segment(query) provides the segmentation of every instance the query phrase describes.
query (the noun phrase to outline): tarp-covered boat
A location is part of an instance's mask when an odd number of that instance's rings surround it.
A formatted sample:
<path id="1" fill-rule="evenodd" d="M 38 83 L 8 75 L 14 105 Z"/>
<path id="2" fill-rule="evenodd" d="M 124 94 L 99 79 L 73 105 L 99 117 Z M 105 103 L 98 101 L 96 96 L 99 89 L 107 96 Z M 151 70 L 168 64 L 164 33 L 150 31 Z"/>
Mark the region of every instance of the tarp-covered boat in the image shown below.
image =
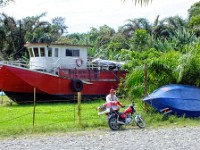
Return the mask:
<path id="1" fill-rule="evenodd" d="M 147 103 L 152 106 L 158 111 L 165 114 L 174 114 L 178 116 L 193 117 L 199 117 L 200 115 L 200 88 L 194 86 L 188 85 L 174 84 L 170 84 L 161 87 L 156 90 L 151 94 L 148 96 L 144 98 L 144 102 Z"/>

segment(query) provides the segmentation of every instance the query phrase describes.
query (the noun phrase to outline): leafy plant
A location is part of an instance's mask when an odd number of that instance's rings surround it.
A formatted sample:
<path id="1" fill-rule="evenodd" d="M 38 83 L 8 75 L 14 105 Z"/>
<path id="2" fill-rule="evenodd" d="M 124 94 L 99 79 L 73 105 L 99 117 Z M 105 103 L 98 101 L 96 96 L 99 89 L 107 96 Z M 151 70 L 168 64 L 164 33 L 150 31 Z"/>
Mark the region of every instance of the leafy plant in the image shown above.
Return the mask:
<path id="1" fill-rule="evenodd" d="M 178 83 L 187 84 L 193 85 L 200 86 L 200 78 L 199 80 L 200 72 L 200 63 L 199 65 L 200 57 L 200 46 L 198 44 L 193 47 L 190 46 L 190 48 L 191 50 L 187 53 L 183 55 L 182 56 L 179 60 L 179 64 L 176 71 L 179 73 L 178 78 Z"/>

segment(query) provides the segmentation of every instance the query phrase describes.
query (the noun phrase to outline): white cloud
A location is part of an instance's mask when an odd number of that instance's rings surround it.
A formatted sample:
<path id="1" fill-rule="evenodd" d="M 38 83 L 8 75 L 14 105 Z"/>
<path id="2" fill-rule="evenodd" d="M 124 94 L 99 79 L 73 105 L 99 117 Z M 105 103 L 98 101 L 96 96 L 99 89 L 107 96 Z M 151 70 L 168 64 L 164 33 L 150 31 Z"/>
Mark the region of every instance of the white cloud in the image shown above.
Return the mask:
<path id="1" fill-rule="evenodd" d="M 193 4 L 199 0 L 153 0 L 152 4 L 144 7 L 139 6 L 135 6 L 134 2 L 131 0 L 127 0 L 124 2 L 121 0 L 30 0 L 15 0 L 15 3 L 9 5 L 2 9 L 6 14 L 10 15 L 18 19 L 24 18 L 28 16 L 35 16 L 47 11 L 47 15 L 45 19 L 49 21 L 55 17 L 59 17 L 58 16 L 66 18 L 66 25 L 69 27 L 68 30 L 70 33 L 77 32 L 83 33 L 89 31 L 92 26 L 97 28 L 105 24 L 116 29 L 120 26 L 125 24 L 124 21 L 128 19 L 141 18 L 141 17 L 146 18 L 151 22 L 155 19 L 158 14 L 162 18 L 178 15 L 183 17 L 185 19 L 187 16 L 187 11 L 191 6 Z"/>

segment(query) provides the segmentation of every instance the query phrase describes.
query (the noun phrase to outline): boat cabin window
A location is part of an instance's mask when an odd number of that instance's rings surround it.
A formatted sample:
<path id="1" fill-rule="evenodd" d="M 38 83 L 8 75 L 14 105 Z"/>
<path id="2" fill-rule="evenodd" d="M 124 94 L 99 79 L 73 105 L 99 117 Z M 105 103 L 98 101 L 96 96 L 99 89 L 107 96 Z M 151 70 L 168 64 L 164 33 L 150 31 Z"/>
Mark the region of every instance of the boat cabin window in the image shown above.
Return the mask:
<path id="1" fill-rule="evenodd" d="M 73 50 L 73 56 L 78 57 L 80 56 L 79 51 L 80 50 Z"/>
<path id="2" fill-rule="evenodd" d="M 80 51 L 78 50 L 74 50 L 66 49 L 66 56 L 68 56 L 79 57 L 80 55 Z"/>
<path id="3" fill-rule="evenodd" d="M 47 51 L 48 49 L 48 57 L 52 57 L 52 48 L 50 47 L 48 47 Z"/>
<path id="4" fill-rule="evenodd" d="M 72 50 L 66 49 L 66 56 L 72 56 Z"/>
<path id="5" fill-rule="evenodd" d="M 34 57 L 33 53 L 32 48 L 27 49 L 29 50 L 29 53 L 30 57 Z"/>
<path id="6" fill-rule="evenodd" d="M 35 57 L 39 57 L 39 51 L 37 47 L 33 48 L 33 49 L 35 56 Z"/>
<path id="7" fill-rule="evenodd" d="M 41 57 L 45 57 L 45 48 L 43 47 L 40 48 L 40 53 Z"/>
<path id="8" fill-rule="evenodd" d="M 58 48 L 55 48 L 54 53 L 54 57 L 58 57 Z"/>

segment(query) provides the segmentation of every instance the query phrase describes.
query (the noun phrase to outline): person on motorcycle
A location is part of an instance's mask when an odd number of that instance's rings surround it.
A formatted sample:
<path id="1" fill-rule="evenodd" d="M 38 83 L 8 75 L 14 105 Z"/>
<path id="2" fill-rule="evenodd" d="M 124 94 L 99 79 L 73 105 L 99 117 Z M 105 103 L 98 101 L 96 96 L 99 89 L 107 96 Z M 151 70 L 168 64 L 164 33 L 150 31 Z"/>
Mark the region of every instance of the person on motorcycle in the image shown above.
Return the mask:
<path id="1" fill-rule="evenodd" d="M 109 112 L 111 110 L 120 110 L 120 107 L 124 108 L 126 106 L 121 105 L 123 104 L 119 102 L 117 96 L 114 94 L 116 93 L 115 89 L 110 89 L 110 93 L 106 96 L 106 103 L 105 103 L 101 106 L 96 109 L 99 111 L 99 112 L 103 110 L 104 110 L 103 113 L 104 111 L 107 116 L 107 112 L 106 114 L 107 110 Z"/>
<path id="2" fill-rule="evenodd" d="M 114 89 L 110 89 L 110 93 L 106 96 L 106 102 L 114 101 L 118 101 L 118 99 L 116 95 L 115 96 L 116 90 Z"/>
<path id="3" fill-rule="evenodd" d="M 110 89 L 110 93 L 106 96 L 106 103 L 104 104 L 107 108 L 110 107 L 112 109 L 118 109 L 119 111 L 119 108 L 117 108 L 118 105 L 122 107 L 123 108 L 125 107 L 122 105 L 123 104 L 119 102 L 117 97 L 115 93 L 116 93 L 116 90 L 114 89 Z"/>

